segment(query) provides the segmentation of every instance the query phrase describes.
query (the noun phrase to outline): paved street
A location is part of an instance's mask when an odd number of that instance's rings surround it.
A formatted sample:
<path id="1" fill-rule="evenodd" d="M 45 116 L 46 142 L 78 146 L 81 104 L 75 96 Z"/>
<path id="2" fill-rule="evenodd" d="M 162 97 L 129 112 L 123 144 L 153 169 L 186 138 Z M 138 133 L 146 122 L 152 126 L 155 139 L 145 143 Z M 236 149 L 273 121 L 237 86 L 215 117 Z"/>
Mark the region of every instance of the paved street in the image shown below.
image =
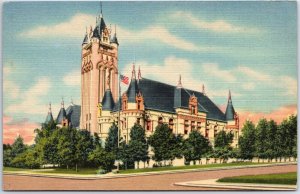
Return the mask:
<path id="1" fill-rule="evenodd" d="M 217 179 L 223 177 L 245 175 L 252 175 L 273 173 L 292 172 L 297 171 L 297 165 L 286 165 L 284 166 L 278 166 L 264 167 L 250 168 L 238 169 L 222 170 L 210 171 L 169 174 L 151 175 L 109 179 L 85 180 L 65 179 L 59 178 L 37 177 L 10 175 L 3 175 L 3 189 L 6 190 L 216 190 L 216 188 L 207 188 L 195 187 L 177 186 L 173 183 L 211 179 Z"/>

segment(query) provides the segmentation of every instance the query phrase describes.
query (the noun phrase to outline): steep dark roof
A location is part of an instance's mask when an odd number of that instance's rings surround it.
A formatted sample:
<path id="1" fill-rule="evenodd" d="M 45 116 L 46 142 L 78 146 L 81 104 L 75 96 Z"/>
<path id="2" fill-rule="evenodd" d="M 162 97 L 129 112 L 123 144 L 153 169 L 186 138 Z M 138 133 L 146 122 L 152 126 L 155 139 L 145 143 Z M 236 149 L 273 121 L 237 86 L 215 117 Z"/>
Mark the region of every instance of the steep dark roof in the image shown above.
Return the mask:
<path id="1" fill-rule="evenodd" d="M 47 124 L 51 122 L 52 121 L 54 121 L 53 116 L 51 112 L 48 112 L 47 116 L 45 120 L 45 124 Z"/>
<path id="2" fill-rule="evenodd" d="M 70 106 L 66 109 L 66 111 L 67 117 L 71 126 L 71 127 L 78 128 L 80 123 L 81 107 L 82 106 L 76 105 L 72 105 Z"/>
<path id="3" fill-rule="evenodd" d="M 144 78 L 139 81 L 138 87 L 141 91 L 144 98 L 145 106 L 146 108 L 151 109 L 175 113 L 174 104 L 174 94 L 177 86 L 174 86 Z M 207 118 L 217 120 L 226 121 L 224 113 L 206 96 L 199 92 L 182 88 L 181 89 L 181 98 L 175 104 L 177 103 L 178 107 L 188 108 L 190 95 L 194 94 L 198 100 L 198 110 L 201 112 L 207 112 Z"/>
<path id="4" fill-rule="evenodd" d="M 129 102 L 135 102 L 136 100 L 136 95 L 138 92 L 138 87 L 137 80 L 134 78 L 133 80 L 132 78 L 129 86 L 127 90 L 128 103 Z"/>
<path id="5" fill-rule="evenodd" d="M 101 36 L 102 31 L 106 28 L 106 25 L 103 18 L 104 17 L 100 17 L 100 21 L 97 21 L 96 27 L 95 28 L 93 32 L 93 36 L 91 37 L 95 37 L 100 38 Z"/>
<path id="6" fill-rule="evenodd" d="M 56 123 L 59 124 L 63 121 L 62 120 L 67 118 L 67 115 L 65 109 L 62 107 L 60 110 L 56 120 Z"/>
<path id="7" fill-rule="evenodd" d="M 110 41 L 112 43 L 117 43 L 115 44 L 119 45 L 118 40 L 115 32 L 114 34 Z"/>
<path id="8" fill-rule="evenodd" d="M 230 100 L 229 98 L 228 102 L 225 114 L 227 122 L 229 120 L 234 120 L 234 116 L 235 112 L 232 102 L 231 98 Z"/>
<path id="9" fill-rule="evenodd" d="M 114 107 L 113 108 L 113 112 L 117 112 L 117 111 L 121 110 L 122 105 L 122 101 L 120 97 L 119 100 L 116 102 Z"/>
<path id="10" fill-rule="evenodd" d="M 174 107 L 174 86 L 155 81 L 148 79 L 144 78 L 140 80 L 138 86 L 142 93 L 144 99 L 145 107 L 149 109 L 159 110 L 164 111 L 171 112 L 175 112 Z"/>
<path id="11" fill-rule="evenodd" d="M 82 44 L 87 44 L 88 42 L 88 34 L 86 33 Z"/>
<path id="12" fill-rule="evenodd" d="M 111 91 L 109 88 L 107 91 L 106 89 L 102 102 L 102 110 L 111 110 L 109 111 L 113 110 L 114 106 L 114 102 Z"/>
<path id="13" fill-rule="evenodd" d="M 194 94 L 197 97 L 198 101 L 202 107 L 202 109 L 206 110 L 207 112 L 207 118 L 210 119 L 217 120 L 226 121 L 225 115 L 224 114 L 214 102 L 213 102 L 205 95 L 203 95 L 203 93 L 191 90 L 187 90 L 190 94 Z M 188 103 L 188 99 L 186 100 L 182 100 L 182 102 L 184 105 L 184 106 L 188 107 Z M 185 104 L 186 102 L 187 104 Z"/>

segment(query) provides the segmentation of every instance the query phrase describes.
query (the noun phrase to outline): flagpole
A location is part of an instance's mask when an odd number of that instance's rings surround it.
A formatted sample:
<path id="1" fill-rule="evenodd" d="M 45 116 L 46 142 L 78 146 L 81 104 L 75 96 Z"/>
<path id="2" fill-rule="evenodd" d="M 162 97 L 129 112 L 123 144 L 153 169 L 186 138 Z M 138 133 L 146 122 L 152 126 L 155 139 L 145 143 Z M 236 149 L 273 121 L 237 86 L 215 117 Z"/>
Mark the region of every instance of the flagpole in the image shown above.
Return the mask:
<path id="1" fill-rule="evenodd" d="M 118 118 L 118 146 L 119 148 L 120 136 L 120 118 L 121 104 L 121 94 L 120 79 L 120 73 L 118 73 L 119 80 L 118 78 L 119 82 L 119 87 L 118 85 L 119 89 L 119 103 Z"/>

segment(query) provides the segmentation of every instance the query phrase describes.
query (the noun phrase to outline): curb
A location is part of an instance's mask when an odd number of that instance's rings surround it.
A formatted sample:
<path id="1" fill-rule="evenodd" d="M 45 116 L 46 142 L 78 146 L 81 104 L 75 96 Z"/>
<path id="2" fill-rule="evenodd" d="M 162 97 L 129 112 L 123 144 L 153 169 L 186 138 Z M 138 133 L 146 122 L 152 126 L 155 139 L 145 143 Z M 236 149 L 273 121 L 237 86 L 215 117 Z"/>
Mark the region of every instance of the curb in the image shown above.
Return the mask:
<path id="1" fill-rule="evenodd" d="M 207 180 L 195 181 L 176 183 L 174 183 L 174 185 L 179 186 L 196 187 L 215 188 L 231 189 L 242 190 L 255 190 L 276 191 L 293 191 L 297 189 L 297 185 L 290 185 L 274 184 L 270 184 L 242 183 L 220 183 L 216 181 L 219 179 L 209 179 Z"/>
<path id="2" fill-rule="evenodd" d="M 4 170 L 3 175 L 10 175 L 25 176 L 40 177 L 55 178 L 68 179 L 89 180 L 102 179 L 123 178 L 129 177 L 144 176 L 159 175 L 166 174 L 187 173 L 192 172 L 211 171 L 226 170 L 237 169 L 252 168 L 267 167 L 276 166 L 297 165 L 295 161 L 290 163 L 286 163 L 268 164 L 256 165 L 242 166 L 222 167 L 209 168 L 191 169 L 175 170 L 169 171 L 149 172 L 141 173 L 123 174 L 103 175 L 95 175 L 91 176 L 79 175 L 75 175 L 63 174 L 59 175 L 57 174 L 53 175 L 53 174 L 32 173 L 16 172 L 11 172 L 5 171 Z"/>

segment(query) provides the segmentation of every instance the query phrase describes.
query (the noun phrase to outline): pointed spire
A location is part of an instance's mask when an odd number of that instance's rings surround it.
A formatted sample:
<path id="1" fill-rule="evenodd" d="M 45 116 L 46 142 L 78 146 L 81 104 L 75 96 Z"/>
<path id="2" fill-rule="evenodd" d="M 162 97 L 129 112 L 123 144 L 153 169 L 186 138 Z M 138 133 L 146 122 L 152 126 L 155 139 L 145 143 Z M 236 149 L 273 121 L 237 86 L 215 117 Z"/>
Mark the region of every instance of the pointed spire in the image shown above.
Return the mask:
<path id="1" fill-rule="evenodd" d="M 62 108 L 64 108 L 64 101 L 62 96 L 61 107 Z"/>
<path id="2" fill-rule="evenodd" d="M 138 80 L 142 79 L 141 74 L 140 66 L 139 65 L 138 74 Z"/>
<path id="3" fill-rule="evenodd" d="M 228 101 L 232 101 L 231 98 L 231 92 L 229 88 Z"/>
<path id="4" fill-rule="evenodd" d="M 205 87 L 203 83 L 202 86 L 202 91 L 203 95 L 207 95 L 205 93 Z"/>
<path id="5" fill-rule="evenodd" d="M 115 25 L 115 35 L 117 35 L 116 24 Z"/>
<path id="6" fill-rule="evenodd" d="M 136 79 L 135 64 L 133 62 L 132 76 L 131 78 L 134 79 Z"/>
<path id="7" fill-rule="evenodd" d="M 102 18 L 103 17 L 102 8 L 102 2 L 100 0 L 100 17 Z"/>
<path id="8" fill-rule="evenodd" d="M 49 102 L 49 109 L 48 113 L 52 113 L 51 106 L 51 102 Z"/>
<path id="9" fill-rule="evenodd" d="M 178 82 L 177 87 L 178 88 L 182 88 L 181 75 L 180 73 Z"/>

